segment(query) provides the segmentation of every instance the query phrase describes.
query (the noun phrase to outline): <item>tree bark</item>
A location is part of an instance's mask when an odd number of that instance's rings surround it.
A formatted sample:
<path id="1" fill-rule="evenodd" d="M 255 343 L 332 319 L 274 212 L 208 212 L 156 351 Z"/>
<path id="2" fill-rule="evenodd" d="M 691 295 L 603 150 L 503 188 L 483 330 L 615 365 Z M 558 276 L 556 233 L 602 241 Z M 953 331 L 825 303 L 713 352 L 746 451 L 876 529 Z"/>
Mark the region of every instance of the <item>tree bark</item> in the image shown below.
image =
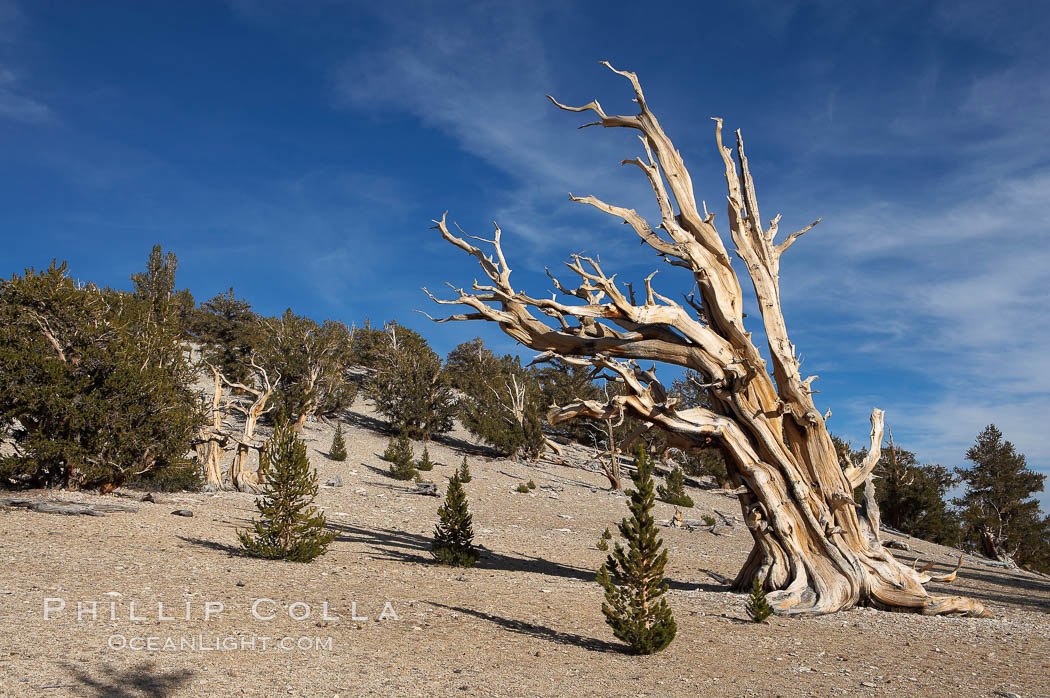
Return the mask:
<path id="1" fill-rule="evenodd" d="M 245 420 L 241 436 L 237 440 L 236 452 L 230 470 L 230 478 L 232 486 L 241 491 L 258 491 L 261 481 L 259 470 L 251 471 L 247 468 L 249 452 L 254 448 L 259 452 L 259 464 L 263 456 L 263 445 L 254 443 L 256 429 L 260 418 L 274 408 L 267 406 L 280 381 L 280 374 L 276 374 L 272 380 L 267 371 L 253 360 L 251 364 L 255 375 L 255 385 L 250 386 L 240 383 L 233 383 L 222 377 L 223 381 L 232 388 L 237 388 L 252 396 L 252 402 L 243 404 L 236 402 L 229 403 L 230 408 L 241 413 Z"/>
<path id="2" fill-rule="evenodd" d="M 649 108 L 635 74 L 612 69 L 630 81 L 640 112 L 632 116 L 607 116 L 597 101 L 575 108 L 550 100 L 562 110 L 597 114 L 596 126 L 637 129 L 647 157 L 623 161 L 643 171 L 656 197 L 662 221 L 655 229 L 634 210 L 612 205 L 592 197 L 570 197 L 621 219 L 666 262 L 689 271 L 696 292 L 685 297 L 688 309 L 654 290 L 653 273 L 644 280 L 644 303 L 628 300 L 597 260 L 575 254 L 567 266 L 581 281 L 579 288 L 569 290 L 554 278 L 554 284 L 566 300 L 533 298 L 514 289 L 496 225 L 491 256 L 448 229 L 445 216 L 435 222 L 444 239 L 475 257 L 489 281 L 446 301 L 429 296 L 439 304 L 465 304 L 473 310 L 437 321 L 480 319 L 496 322 L 506 334 L 540 353 L 539 362 L 556 357 L 593 366 L 596 374 L 621 382 L 628 389 L 604 402 L 585 400 L 551 409 L 551 422 L 583 416 L 615 420 L 627 414 L 666 431 L 670 446 L 697 449 L 717 440 L 726 455 L 728 473 L 755 544 L 733 586 L 747 590 L 758 578 L 778 614 L 822 614 L 862 604 L 931 614 L 985 615 L 982 604 L 962 597 L 933 597 L 922 586 L 929 578 L 895 560 L 879 543 L 876 511 L 860 512 L 852 492 L 866 481 L 880 456 L 883 433 L 883 411 L 873 409 L 869 450 L 862 463 L 841 467 L 824 420 L 812 400 L 814 376 L 803 379 L 799 373 L 800 361 L 788 336 L 780 301 L 779 258 L 820 219 L 775 244 L 780 215 L 763 227 L 741 133 L 737 130 L 735 152 L 722 144 L 722 120 L 715 119 L 715 138 L 728 190 L 728 224 L 733 244 L 750 277 L 772 365 L 768 366 L 743 323 L 743 290 L 707 205 L 697 206 L 690 175 L 680 155 Z M 663 362 L 700 372 L 713 408 L 678 409 L 652 370 L 642 370 L 637 361 Z M 556 320 L 553 326 L 538 319 L 533 310 Z"/>

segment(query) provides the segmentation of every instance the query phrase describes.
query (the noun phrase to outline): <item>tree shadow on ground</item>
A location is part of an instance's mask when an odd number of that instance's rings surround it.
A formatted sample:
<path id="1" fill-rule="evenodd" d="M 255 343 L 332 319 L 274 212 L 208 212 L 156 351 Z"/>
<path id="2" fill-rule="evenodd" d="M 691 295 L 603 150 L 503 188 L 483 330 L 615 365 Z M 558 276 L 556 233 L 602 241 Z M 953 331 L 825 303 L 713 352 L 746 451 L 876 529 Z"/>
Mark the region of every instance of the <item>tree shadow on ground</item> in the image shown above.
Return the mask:
<path id="1" fill-rule="evenodd" d="M 973 561 L 965 561 L 954 584 L 933 582 L 925 588 L 934 595 L 962 596 L 1030 610 L 1045 611 L 1050 608 L 1050 584 L 1042 579 L 1017 570 L 972 567 Z M 938 561 L 929 571 L 934 574 L 942 574 L 955 569 L 955 561 Z M 914 552 L 893 551 L 898 561 L 907 564 L 913 563 L 917 557 Z"/>
<path id="2" fill-rule="evenodd" d="M 493 448 L 473 443 L 448 434 L 435 435 L 433 440 L 468 456 L 481 457 L 492 459 L 503 459 L 503 455 Z"/>
<path id="3" fill-rule="evenodd" d="M 372 547 L 374 559 L 379 559 L 428 564 L 436 564 L 430 553 L 432 540 L 429 536 L 391 529 L 359 527 L 355 525 L 329 522 L 328 528 L 336 532 L 336 540 L 363 543 Z M 596 570 L 568 565 L 538 557 L 526 555 L 501 553 L 479 546 L 481 554 L 475 568 L 483 570 L 492 570 L 512 572 L 530 572 L 547 576 L 574 579 L 587 582 L 595 582 Z M 701 583 L 686 583 L 668 579 L 667 583 L 670 589 L 685 591 L 699 590 L 721 592 L 727 590 L 724 586 Z"/>
<path id="4" fill-rule="evenodd" d="M 594 638 L 558 630 L 542 625 L 502 617 L 497 615 L 458 606 L 448 606 L 437 602 L 427 601 L 430 605 L 474 617 L 491 622 L 509 631 L 520 634 L 560 644 L 579 647 L 592 651 L 601 652 L 627 653 L 626 645 L 621 645 Z"/>
<path id="5" fill-rule="evenodd" d="M 189 544 L 210 549 L 215 551 L 224 552 L 231 556 L 243 556 L 244 552 L 242 548 L 214 541 L 197 538 L 190 538 L 177 535 L 177 538 Z"/>
<path id="6" fill-rule="evenodd" d="M 69 668 L 72 675 L 82 686 L 90 691 L 90 695 L 108 698 L 136 698 L 144 696 L 161 698 L 170 696 L 190 681 L 196 672 L 189 669 L 178 670 L 165 673 L 157 670 L 151 662 L 146 661 L 124 670 L 103 665 L 100 670 L 101 676 L 90 676 L 79 668 Z"/>

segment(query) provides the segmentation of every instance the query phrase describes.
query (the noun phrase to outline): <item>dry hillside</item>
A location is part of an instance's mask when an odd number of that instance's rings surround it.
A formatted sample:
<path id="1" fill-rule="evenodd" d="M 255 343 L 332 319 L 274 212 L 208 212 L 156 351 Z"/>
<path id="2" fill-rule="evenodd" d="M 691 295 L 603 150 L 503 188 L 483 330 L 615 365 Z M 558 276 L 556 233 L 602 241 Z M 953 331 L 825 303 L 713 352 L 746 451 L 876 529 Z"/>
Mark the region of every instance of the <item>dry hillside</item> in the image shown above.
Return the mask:
<path id="1" fill-rule="evenodd" d="M 590 470 L 546 464 L 520 464 L 487 457 L 460 429 L 429 448 L 437 467 L 427 475 L 441 486 L 466 453 L 474 478 L 466 487 L 483 556 L 475 570 L 453 570 L 433 565 L 427 551 L 440 500 L 412 493 L 412 485 L 391 480 L 380 457 L 388 437 L 362 399 L 343 423 L 350 457 L 340 464 L 324 457 L 334 427 L 310 422 L 305 437 L 322 482 L 340 476 L 342 487 L 323 487 L 318 499 L 338 537 L 328 553 L 308 566 L 239 557 L 236 533 L 254 514 L 252 495 L 237 493 L 156 495 L 156 503 L 138 502 L 142 492 L 122 491 L 103 497 L 84 493 L 31 492 L 36 498 L 133 505 L 138 511 L 74 517 L 0 507 L 0 693 L 13 696 L 252 695 L 260 696 L 455 695 L 503 696 L 720 695 L 1050 695 L 1050 579 L 1021 571 L 1003 571 L 967 557 L 956 583 L 934 590 L 977 597 L 995 614 L 994 620 L 926 617 L 861 609 L 813 619 L 773 618 L 767 626 L 746 622 L 743 595 L 731 593 L 716 579 L 736 573 L 751 545 L 733 498 L 689 488 L 697 507 L 684 513 L 688 521 L 719 510 L 735 522 L 735 527 L 704 530 L 663 529 L 669 553 L 670 602 L 680 629 L 670 649 L 648 659 L 625 655 L 604 622 L 594 572 L 605 556 L 594 547 L 601 532 L 625 515 L 624 497 L 607 491 L 604 477 Z M 956 551 L 908 538 L 914 552 L 898 553 L 903 560 L 935 561 L 940 572 L 953 568 Z M 539 487 L 529 495 L 513 491 L 529 478 Z M 656 516 L 666 522 L 674 508 L 658 502 Z M 172 515 L 175 509 L 191 510 L 193 517 Z M 156 651 L 135 648 L 151 639 Z M 290 637 L 292 649 L 275 646 Z M 96 601 L 96 618 L 85 612 Z"/>

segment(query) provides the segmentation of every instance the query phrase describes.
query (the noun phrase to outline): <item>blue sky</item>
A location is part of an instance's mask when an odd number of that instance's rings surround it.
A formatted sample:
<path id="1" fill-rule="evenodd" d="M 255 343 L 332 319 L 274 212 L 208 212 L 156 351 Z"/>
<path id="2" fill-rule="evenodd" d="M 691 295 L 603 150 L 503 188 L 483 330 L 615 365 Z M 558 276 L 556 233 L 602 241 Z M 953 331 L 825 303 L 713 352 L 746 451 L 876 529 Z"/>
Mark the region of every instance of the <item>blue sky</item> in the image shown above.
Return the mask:
<path id="1" fill-rule="evenodd" d="M 825 219 L 784 257 L 782 275 L 785 314 L 807 374 L 820 373 L 818 407 L 832 409 L 831 430 L 857 443 L 864 442 L 871 406 L 881 406 L 898 442 L 926 461 L 956 466 L 982 427 L 994 421 L 1041 472 L 1050 473 L 1050 242 L 1050 8 L 1040 3 L 952 2 L 412 3 L 268 1 L 84 3 L 0 0 L 0 276 L 65 258 L 78 277 L 125 288 L 156 242 L 177 253 L 180 283 L 202 301 L 231 286 L 265 314 L 288 308 L 317 318 L 397 320 L 425 333 L 441 353 L 478 334 L 499 351 L 516 350 L 498 331 L 480 324 L 432 325 L 413 309 L 434 310 L 418 288 L 469 284 L 476 272 L 467 256 L 441 242 L 429 222 L 445 210 L 469 232 L 484 235 L 498 219 L 517 286 L 538 296 L 550 288 L 542 267 L 556 268 L 572 252 L 600 253 L 606 269 L 637 281 L 659 266 L 616 221 L 568 201 L 567 193 L 589 194 L 651 214 L 654 207 L 640 172 L 617 165 L 640 151 L 631 133 L 575 128 L 584 120 L 552 108 L 544 94 L 579 105 L 598 97 L 608 112 L 633 112 L 628 84 L 597 64 L 600 59 L 639 73 L 649 101 L 690 166 L 697 192 L 724 221 L 724 188 L 709 116 L 743 129 L 763 211 L 783 213 L 782 231 Z M 656 278 L 657 289 L 668 294 L 686 281 L 666 267 Z"/>

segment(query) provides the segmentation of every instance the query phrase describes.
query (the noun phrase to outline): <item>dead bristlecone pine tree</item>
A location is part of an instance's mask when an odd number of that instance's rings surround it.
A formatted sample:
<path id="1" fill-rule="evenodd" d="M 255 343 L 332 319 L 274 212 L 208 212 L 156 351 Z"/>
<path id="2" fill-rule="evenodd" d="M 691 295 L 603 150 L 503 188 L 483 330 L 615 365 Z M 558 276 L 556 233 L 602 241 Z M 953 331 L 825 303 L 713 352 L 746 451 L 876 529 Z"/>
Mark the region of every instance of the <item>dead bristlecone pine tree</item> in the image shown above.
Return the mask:
<path id="1" fill-rule="evenodd" d="M 329 452 L 329 459 L 335 461 L 345 461 L 347 457 L 346 447 L 342 431 L 341 424 L 337 424 L 337 426 Z"/>
<path id="2" fill-rule="evenodd" d="M 769 616 L 774 612 L 769 605 L 764 591 L 759 580 L 756 579 L 745 607 L 748 615 L 754 623 L 764 623 Z"/>
<path id="3" fill-rule="evenodd" d="M 324 553 L 334 537 L 334 533 L 326 530 L 326 518 L 313 504 L 318 492 L 316 472 L 310 468 L 305 444 L 299 439 L 292 425 L 281 418 L 275 426 L 274 433 L 265 450 L 260 469 L 263 494 L 255 501 L 259 516 L 249 529 L 239 532 L 239 538 L 246 555 L 269 559 L 283 559 L 296 562 L 309 562 Z"/>
<path id="4" fill-rule="evenodd" d="M 619 541 L 597 573 L 597 582 L 606 590 L 602 611 L 617 638 L 625 642 L 634 654 L 651 654 L 666 648 L 675 637 L 677 629 L 671 610 L 663 596 L 668 589 L 663 577 L 668 552 L 662 548 L 662 539 L 657 537 L 657 526 L 651 512 L 655 502 L 651 460 L 639 445 L 635 460 L 636 469 L 632 477 L 635 488 L 628 491 L 630 517 L 623 519 L 619 526 L 620 535 L 627 544 L 626 551 Z"/>
<path id="5" fill-rule="evenodd" d="M 785 254 L 816 222 L 778 240 L 780 215 L 764 222 L 759 210 L 756 187 L 740 131 L 735 132 L 735 148 L 723 144 L 722 120 L 714 119 L 715 158 L 727 184 L 727 203 L 725 240 L 716 227 L 715 216 L 695 195 L 694 183 L 681 155 L 651 110 L 636 74 L 612 69 L 630 83 L 638 114 L 608 115 L 597 100 L 578 107 L 552 103 L 568 112 L 590 112 L 591 125 L 632 130 L 641 135 L 642 155 L 623 163 L 637 168 L 655 195 L 659 220 L 649 221 L 635 210 L 587 196 L 570 198 L 619 219 L 680 276 L 677 286 L 696 289 L 679 302 L 659 290 L 652 274 L 625 290 L 624 279 L 604 270 L 597 256 L 573 255 L 567 266 L 579 285 L 552 278 L 557 296 L 531 295 L 513 287 L 498 225 L 484 250 L 473 243 L 482 237 L 463 234 L 443 216 L 434 223 L 445 240 L 477 259 L 485 278 L 471 287 L 452 284 L 456 295 L 436 303 L 468 306 L 468 310 L 437 321 L 481 319 L 495 323 L 510 337 L 541 354 L 537 361 L 556 361 L 617 379 L 618 389 L 605 400 L 583 397 L 551 408 L 547 418 L 554 424 L 581 416 L 599 420 L 632 418 L 662 431 L 668 445 L 688 451 L 718 447 L 754 544 L 732 587 L 747 592 L 758 577 L 776 613 L 804 615 L 823 614 L 862 605 L 927 614 L 986 615 L 982 603 L 965 597 L 930 595 L 923 586 L 936 578 L 898 562 L 880 543 L 877 507 L 853 500 L 856 489 L 873 490 L 868 480 L 881 454 L 883 411 L 873 409 L 869 449 L 860 462 L 841 465 L 826 424 L 831 414 L 817 409 L 812 377 L 800 376 L 801 359 L 789 335 L 781 305 L 780 264 Z M 709 400 L 703 405 L 685 406 L 639 361 L 660 363 L 695 372 Z M 757 309 L 754 336 L 744 324 L 744 306 Z M 737 269 L 745 270 L 754 296 L 746 298 Z M 744 263 L 734 268 L 730 250 Z"/>
<path id="6" fill-rule="evenodd" d="M 473 545 L 472 517 L 469 511 L 465 492 L 457 473 L 450 479 L 444 502 L 438 511 L 439 521 L 435 528 L 434 539 L 432 545 L 432 554 L 442 564 L 460 567 L 473 567 L 477 559 L 477 553 Z"/>

